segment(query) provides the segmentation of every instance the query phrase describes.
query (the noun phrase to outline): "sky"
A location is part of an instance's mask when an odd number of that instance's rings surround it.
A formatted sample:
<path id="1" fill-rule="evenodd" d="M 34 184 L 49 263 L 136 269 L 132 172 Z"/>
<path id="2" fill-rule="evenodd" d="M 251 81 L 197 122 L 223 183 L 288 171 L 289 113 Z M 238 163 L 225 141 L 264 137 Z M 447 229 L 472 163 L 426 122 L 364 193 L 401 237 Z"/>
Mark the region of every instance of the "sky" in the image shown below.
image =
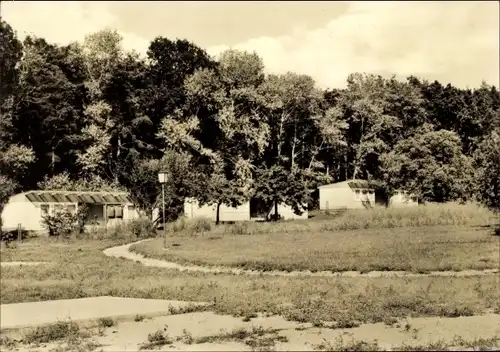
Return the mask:
<path id="1" fill-rule="evenodd" d="M 402 79 L 411 75 L 445 84 L 449 83 L 462 88 L 475 88 L 480 86 L 482 81 L 498 87 L 500 74 L 499 1 L 395 2 L 312 2 L 249 2 L 195 2 L 129 1 L 125 2 L 43 1 L 38 2 L 20 1 L 1 1 L 1 15 L 17 32 L 20 39 L 30 34 L 45 38 L 49 42 L 64 44 L 82 40 L 88 34 L 106 28 L 116 29 L 122 36 L 124 49 L 145 53 L 150 41 L 158 36 L 187 39 L 206 50 L 215 57 L 228 48 L 257 52 L 264 62 L 267 73 L 284 73 L 290 71 L 311 75 L 321 88 L 343 88 L 349 73 L 364 72 L 396 77 Z"/>

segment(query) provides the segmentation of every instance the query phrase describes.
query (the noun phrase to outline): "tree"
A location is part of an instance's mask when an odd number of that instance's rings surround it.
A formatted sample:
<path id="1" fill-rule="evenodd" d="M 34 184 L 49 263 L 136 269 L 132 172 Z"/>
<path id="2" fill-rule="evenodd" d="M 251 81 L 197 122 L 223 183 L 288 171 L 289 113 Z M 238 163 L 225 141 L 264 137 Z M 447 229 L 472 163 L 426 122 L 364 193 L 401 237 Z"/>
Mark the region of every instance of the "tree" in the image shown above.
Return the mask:
<path id="1" fill-rule="evenodd" d="M 423 201 L 443 202 L 457 200 L 465 200 L 470 197 L 472 177 L 472 166 L 471 159 L 463 154 L 461 150 L 461 142 L 459 136 L 454 132 L 443 130 L 431 131 L 427 129 L 405 140 L 398 142 L 390 152 L 384 154 L 381 158 L 384 181 L 393 189 L 401 189 L 413 194 Z"/>
<path id="2" fill-rule="evenodd" d="M 175 220 L 182 212 L 185 198 L 196 190 L 201 189 L 200 184 L 199 176 L 195 170 L 190 155 L 185 152 L 179 152 L 169 149 L 164 152 L 162 159 L 135 159 L 125 166 L 128 172 L 121 172 L 122 177 L 120 181 L 127 188 L 132 199 L 137 206 L 151 219 L 152 219 L 154 209 L 161 206 L 161 186 L 158 181 L 158 175 L 159 171 L 166 171 L 168 176 L 168 181 L 165 185 L 165 195 L 166 217 L 169 220 Z"/>
<path id="3" fill-rule="evenodd" d="M 39 189 L 55 191 L 85 191 L 98 192 L 102 191 L 113 192 L 120 192 L 124 191 L 124 187 L 110 183 L 106 180 L 98 176 L 73 178 L 68 172 L 62 172 L 64 173 L 57 174 L 51 177 L 46 177 L 37 184 Z"/>
<path id="4" fill-rule="evenodd" d="M 202 203 L 217 204 L 217 210 L 223 204 L 235 206 L 251 197 L 255 170 L 253 162 L 263 153 L 267 143 L 268 126 L 261 112 L 262 100 L 257 89 L 263 75 L 263 66 L 261 60 L 257 55 L 244 52 L 228 51 L 221 56 L 217 70 L 198 70 L 186 80 L 186 104 L 183 111 L 179 110 L 163 120 L 158 136 L 168 146 L 177 150 L 188 150 L 209 173 L 210 197 L 199 195 L 198 200 Z M 212 135 L 203 135 L 199 125 L 204 126 Z"/>
<path id="5" fill-rule="evenodd" d="M 10 198 L 19 188 L 20 184 L 24 179 L 29 166 L 36 160 L 32 150 L 24 146 L 15 145 L 11 145 L 5 150 L 0 149 L 0 231 L 2 224 L 1 216 L 4 207 Z"/>
<path id="6" fill-rule="evenodd" d="M 24 55 L 19 66 L 19 83 L 13 101 L 11 122 L 9 132 L 11 140 L 28 147 L 34 151 L 37 160 L 22 186 L 28 188 L 33 188 L 43 175 L 56 173 L 62 171 L 75 160 L 73 154 L 78 146 L 78 135 L 82 126 L 78 104 L 81 91 L 77 83 L 72 83 L 66 75 L 63 69 L 68 69 L 65 54 L 60 48 L 46 43 L 43 39 L 27 37 L 24 42 Z"/>
<path id="7" fill-rule="evenodd" d="M 0 174 L 0 186 L 1 184 L 0 191 L 0 233 L 1 235 L 2 227 L 2 218 L 1 216 L 5 205 L 8 201 L 10 197 L 14 194 L 16 189 L 16 185 L 14 181 L 11 179 L 2 174 Z"/>
<path id="8" fill-rule="evenodd" d="M 495 128 L 483 141 L 480 145 L 474 156 L 474 158 L 476 169 L 476 192 L 478 200 L 490 208 L 499 212 L 500 212 L 500 128 Z"/>
<path id="9" fill-rule="evenodd" d="M 0 126 L 7 121 L 9 109 L 9 99 L 14 93 L 18 80 L 18 64 L 22 56 L 22 44 L 17 38 L 11 26 L 6 22 L 0 19 L 0 100 L 1 104 L 0 105 Z"/>
<path id="10" fill-rule="evenodd" d="M 274 204 L 275 210 L 275 218 L 278 218 L 278 203 L 283 203 L 291 206 L 300 214 L 305 210 L 304 206 L 309 200 L 310 190 L 316 187 L 320 177 L 324 172 L 324 165 L 317 157 L 321 151 L 330 150 L 341 144 L 343 139 L 342 131 L 346 126 L 331 110 L 323 113 L 323 94 L 315 88 L 314 80 L 310 76 L 288 73 L 284 75 L 269 75 L 258 90 L 263 97 L 265 106 L 265 114 L 269 128 L 269 142 L 260 163 L 256 186 L 256 197 L 265 200 L 268 205 Z"/>
<path id="11" fill-rule="evenodd" d="M 121 36 L 115 31 L 107 29 L 92 34 L 85 37 L 83 48 L 84 63 L 86 72 L 86 79 L 85 84 L 88 94 L 88 104 L 84 107 L 84 112 L 87 122 L 82 131 L 87 143 L 87 147 L 78 153 L 78 163 L 81 167 L 84 174 L 93 174 L 114 179 L 116 175 L 111 165 L 113 156 L 111 152 L 111 140 L 119 118 L 105 95 L 105 91 L 118 68 L 118 64 L 124 55 L 121 46 Z"/>
<path id="12" fill-rule="evenodd" d="M 342 111 L 345 121 L 350 126 L 347 133 L 349 149 L 346 155 L 351 165 L 346 176 L 352 178 L 376 178 L 379 171 L 379 158 L 381 154 L 388 151 L 394 138 L 394 133 L 402 127 L 401 121 L 388 110 L 388 103 L 385 95 L 387 83 L 381 76 L 355 73 L 350 75 L 347 80 L 348 85 L 346 89 L 338 100 L 338 108 Z"/>
<path id="13" fill-rule="evenodd" d="M 152 122 L 145 131 L 147 143 L 156 146 L 151 152 L 153 158 L 162 158 L 161 149 L 165 147 L 160 139 L 155 138 L 163 119 L 167 116 L 174 114 L 177 109 L 183 109 L 186 102 L 185 80 L 197 70 L 202 69 L 214 69 L 217 65 L 203 49 L 186 40 L 179 39 L 174 41 L 163 37 L 156 37 L 150 44 L 147 54 L 148 62 L 145 88 L 140 91 L 140 103 L 144 113 Z"/>

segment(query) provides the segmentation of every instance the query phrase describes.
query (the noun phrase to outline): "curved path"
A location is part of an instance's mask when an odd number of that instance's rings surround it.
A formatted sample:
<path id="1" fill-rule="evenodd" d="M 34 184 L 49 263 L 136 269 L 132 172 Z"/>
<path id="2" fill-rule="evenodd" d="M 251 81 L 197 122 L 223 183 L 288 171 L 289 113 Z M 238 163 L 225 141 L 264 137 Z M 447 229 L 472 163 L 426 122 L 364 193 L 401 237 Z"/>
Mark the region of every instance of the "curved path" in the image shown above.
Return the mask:
<path id="1" fill-rule="evenodd" d="M 140 241 L 120 246 L 108 248 L 102 252 L 108 257 L 123 258 L 138 262 L 146 266 L 192 272 L 215 273 L 221 273 L 239 275 L 257 275 L 280 276 L 299 276 L 322 277 L 421 277 L 438 276 L 461 277 L 490 275 L 500 273 L 499 269 L 474 270 L 454 271 L 435 271 L 428 273 L 418 273 L 403 271 L 373 271 L 365 273 L 361 273 L 356 271 L 336 272 L 324 271 L 320 272 L 302 271 L 295 271 L 291 272 L 281 271 L 262 271 L 223 267 L 209 267 L 193 265 L 184 265 L 163 260 L 147 258 L 140 254 L 130 251 L 130 246 L 147 240 Z"/>

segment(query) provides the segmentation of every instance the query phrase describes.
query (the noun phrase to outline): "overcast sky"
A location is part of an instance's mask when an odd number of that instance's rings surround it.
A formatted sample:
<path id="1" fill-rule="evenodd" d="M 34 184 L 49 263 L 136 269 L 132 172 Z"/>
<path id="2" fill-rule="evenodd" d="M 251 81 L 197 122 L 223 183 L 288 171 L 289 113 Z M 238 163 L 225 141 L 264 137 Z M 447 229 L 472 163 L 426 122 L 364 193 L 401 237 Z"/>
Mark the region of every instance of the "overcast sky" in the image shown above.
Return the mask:
<path id="1" fill-rule="evenodd" d="M 499 5 L 498 1 L 446 2 L 285 2 L 160 2 L 141 1 L 129 2 L 81 2 L 63 1 L 57 2 L 1 1 L 2 16 L 17 32 L 21 39 L 27 34 L 33 34 L 60 44 L 83 40 L 85 35 L 107 27 L 117 29 L 124 39 L 124 47 L 144 53 L 153 37 L 185 38 L 206 49 L 210 54 L 215 55 L 228 48 L 256 51 L 263 59 L 267 72 L 278 73 L 292 71 L 311 75 L 322 88 L 344 87 L 348 73 L 367 72 L 386 75 L 396 74 L 400 79 L 411 75 L 464 87 L 478 87 L 482 80 L 499 87 Z"/>

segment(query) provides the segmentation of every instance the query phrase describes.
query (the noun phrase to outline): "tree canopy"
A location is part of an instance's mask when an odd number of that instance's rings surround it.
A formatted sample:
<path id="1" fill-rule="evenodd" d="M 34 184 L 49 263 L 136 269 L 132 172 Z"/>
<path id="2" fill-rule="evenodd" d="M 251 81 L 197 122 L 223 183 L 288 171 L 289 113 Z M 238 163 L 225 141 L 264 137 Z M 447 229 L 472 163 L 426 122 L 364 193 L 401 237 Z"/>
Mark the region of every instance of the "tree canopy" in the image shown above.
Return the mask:
<path id="1" fill-rule="evenodd" d="M 479 200 L 492 209 L 500 209 L 500 94 L 497 88 L 484 83 L 474 89 L 464 89 L 412 76 L 403 81 L 370 73 L 354 72 L 346 78 L 346 88 L 325 91 L 317 87 L 312 77 L 300 73 L 266 74 L 263 60 L 254 52 L 227 50 L 215 59 L 204 50 L 186 39 L 153 38 L 145 59 L 123 49 L 121 36 L 115 31 L 108 29 L 87 35 L 82 42 L 62 46 L 31 36 L 20 42 L 9 24 L 0 21 L 0 177 L 3 203 L 14 192 L 33 189 L 123 189 L 129 191 L 138 207 L 150 216 L 158 198 L 157 172 L 162 169 L 168 171 L 167 198 L 172 219 L 181 214 L 185 197 L 196 198 L 201 204 L 236 205 L 255 197 L 270 207 L 279 202 L 286 203 L 299 213 L 306 209 L 319 185 L 356 178 L 378 181 L 389 191 L 396 188 L 411 192 L 423 201 Z"/>

